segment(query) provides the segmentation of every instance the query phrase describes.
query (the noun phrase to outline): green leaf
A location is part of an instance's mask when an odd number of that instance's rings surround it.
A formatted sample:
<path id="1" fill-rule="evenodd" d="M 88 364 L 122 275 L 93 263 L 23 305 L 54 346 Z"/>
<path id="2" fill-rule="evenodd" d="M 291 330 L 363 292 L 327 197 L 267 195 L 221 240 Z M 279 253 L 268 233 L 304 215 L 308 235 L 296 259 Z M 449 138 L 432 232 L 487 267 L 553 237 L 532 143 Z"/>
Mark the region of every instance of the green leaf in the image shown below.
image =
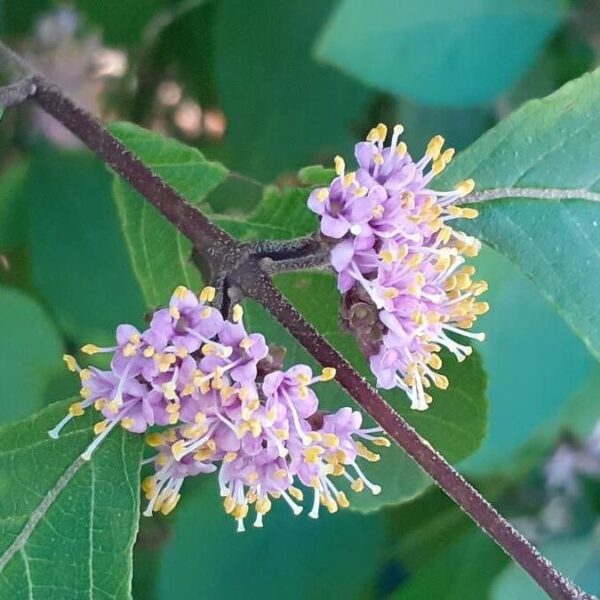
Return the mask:
<path id="1" fill-rule="evenodd" d="M 325 186 L 329 185 L 336 175 L 334 169 L 326 168 L 321 165 L 311 165 L 303 168 L 298 172 L 298 177 L 301 183 L 307 185 L 318 186 L 320 185 Z"/>
<path id="2" fill-rule="evenodd" d="M 317 64 L 311 59 L 310 50 L 316 34 L 326 17 L 333 2 L 320 0 L 289 0 L 282 2 L 267 0 L 223 0 L 219 3 L 215 28 L 215 66 L 222 105 L 228 124 L 223 160 L 235 170 L 269 181 L 285 170 L 294 170 L 326 153 L 330 154 L 351 146 L 351 128 L 360 117 L 370 97 L 368 90 L 331 68 Z M 331 145 L 324 149 L 324 139 Z"/>
<path id="3" fill-rule="evenodd" d="M 0 433 L 0 597 L 17 600 L 38 597 L 45 600 L 130 599 L 132 567 L 131 550 L 137 530 L 139 506 L 139 471 L 142 443 L 140 436 L 133 436 L 123 431 L 111 435 L 88 464 L 78 458 L 92 437 L 90 416 L 82 417 L 66 428 L 58 440 L 51 440 L 46 432 L 64 416 L 69 402 L 62 402 L 51 406 L 28 420 L 1 428 Z"/>
<path id="4" fill-rule="evenodd" d="M 114 339 L 114 327 L 122 322 L 139 323 L 143 310 L 142 296 L 128 261 L 127 252 L 114 206 L 111 201 L 110 176 L 102 164 L 90 155 L 39 148 L 30 168 L 26 190 L 30 213 L 29 240 L 31 250 L 33 283 L 55 316 L 62 330 L 77 342 L 93 340 L 101 343 Z"/>
<path id="5" fill-rule="evenodd" d="M 21 161 L 8 168 L 2 175 L 0 182 L 0 252 L 25 244 L 27 229 L 27 205 L 24 195 L 24 188 L 28 172 L 28 163 Z"/>
<path id="6" fill-rule="evenodd" d="M 140 3 L 123 2 L 119 0 L 106 0 L 99 2 L 92 0 L 75 0 L 76 7 L 83 13 L 85 21 L 101 29 L 103 41 L 108 45 L 133 46 L 138 46 L 143 36 L 144 30 L 154 15 L 164 5 L 158 0 L 146 0 Z"/>
<path id="7" fill-rule="evenodd" d="M 479 257 L 473 261 L 479 277 L 489 282 L 489 289 L 485 296 L 491 310 L 478 321 L 478 330 L 486 332 L 486 341 L 478 346 L 489 377 L 490 414 L 488 435 L 479 451 L 467 461 L 464 467 L 471 475 L 500 471 L 514 473 L 517 468 L 524 466 L 520 458 L 520 451 L 532 436 L 558 418 L 572 395 L 592 371 L 596 362 L 580 340 L 542 296 L 536 286 L 512 265 L 509 260 L 485 246 Z M 549 441 L 556 438 L 556 428 Z"/>
<path id="8" fill-rule="evenodd" d="M 491 100 L 512 85 L 530 66 L 546 41 L 565 16 L 565 4 L 560 0 L 458 0 L 441 5 L 437 0 L 424 0 L 418 3 L 407 0 L 381 0 L 374 5 L 357 0 L 343 0 L 323 31 L 316 50 L 318 58 L 337 66 L 364 82 L 394 94 L 405 95 L 425 104 L 441 106 L 460 106 L 480 104 Z"/>
<path id="9" fill-rule="evenodd" d="M 458 157 L 437 185 L 447 188 L 466 176 L 475 179 L 478 191 L 500 188 L 547 188 L 600 190 L 600 173 L 597 156 L 600 151 L 600 123 L 597 112 L 600 95 L 600 71 L 596 71 L 564 86 L 547 98 L 530 102 L 489 132 Z M 596 358 L 600 358 L 600 313 L 597 309 L 597 300 L 600 295 L 600 204 L 584 200 L 534 200 L 520 198 L 480 204 L 480 217 L 463 225 L 465 230 L 480 237 L 508 258 L 531 279 L 543 295 L 554 305 Z"/>
<path id="10" fill-rule="evenodd" d="M 539 550 L 566 576 L 570 578 L 588 593 L 596 595 L 600 594 L 600 552 L 600 547 L 597 539 L 593 535 L 586 537 L 552 541 L 542 545 Z M 490 596 L 492 600 L 514 600 L 518 599 L 537 600 L 544 600 L 547 596 L 528 575 L 515 564 L 507 567 L 503 573 L 497 578 L 492 587 Z"/>
<path id="11" fill-rule="evenodd" d="M 144 199 L 120 178 L 115 176 L 113 189 L 134 269 L 148 306 L 154 307 L 166 301 L 176 286 L 182 284 L 192 288 L 200 287 L 200 276 L 190 260 L 191 248 L 189 241 L 180 234 Z M 111 125 L 112 133 L 191 203 L 198 204 L 227 177 L 227 170 L 220 164 L 207 161 L 199 151 L 174 140 L 168 139 L 131 124 L 120 123 Z"/>
<path id="12" fill-rule="evenodd" d="M 205 480 L 195 494 L 183 496 L 181 505 L 174 514 L 174 529 L 171 544 L 166 548 L 159 575 L 158 596 L 159 600 L 197 600 L 199 590 L 189 582 L 191 573 L 196 581 L 202 581 L 203 597 L 224 600 L 237 600 L 247 593 L 263 600 L 324 600 L 335 598 L 358 600 L 365 597 L 364 588 L 376 574 L 385 552 L 387 515 L 383 513 L 365 516 L 344 511 L 331 516 L 324 511 L 316 522 L 308 517 L 305 511 L 295 518 L 283 500 L 274 501 L 272 510 L 265 516 L 263 529 L 252 528 L 250 514 L 244 534 L 235 533 L 235 521 L 224 512 L 216 480 Z"/>
<path id="13" fill-rule="evenodd" d="M 444 598 L 444 600 L 478 600 L 486 598 L 492 581 L 509 560 L 500 548 L 480 530 L 473 530 L 450 546 L 446 552 L 429 562 L 392 596 L 389 600 L 421 600 L 427 598 Z M 530 596 L 516 596 L 510 598 L 524 600 Z"/>
<path id="14" fill-rule="evenodd" d="M 233 217 L 214 215 L 214 220 L 231 235 L 241 240 L 262 239 L 289 239 L 302 236 L 314 232 L 317 226 L 317 217 L 307 209 L 306 202 L 310 189 L 286 188 L 280 190 L 272 185 L 265 188 L 263 198 L 254 211 L 245 217 Z"/>
<path id="15" fill-rule="evenodd" d="M 41 408 L 46 387 L 58 370 L 62 370 L 62 341 L 54 325 L 37 303 L 19 291 L 0 287 L 0 359 L 0 422 L 5 423 L 23 418 Z"/>

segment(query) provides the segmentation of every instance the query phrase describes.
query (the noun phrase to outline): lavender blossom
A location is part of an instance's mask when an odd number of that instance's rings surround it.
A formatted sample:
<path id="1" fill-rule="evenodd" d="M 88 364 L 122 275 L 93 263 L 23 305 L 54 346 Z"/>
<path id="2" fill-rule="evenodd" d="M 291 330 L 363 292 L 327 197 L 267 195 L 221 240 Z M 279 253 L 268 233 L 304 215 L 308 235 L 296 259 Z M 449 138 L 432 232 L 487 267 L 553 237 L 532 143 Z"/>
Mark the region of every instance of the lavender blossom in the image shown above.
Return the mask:
<path id="1" fill-rule="evenodd" d="M 147 330 L 141 332 L 129 324 L 117 327 L 115 347 L 100 348 L 89 343 L 81 349 L 85 354 L 112 353 L 110 369 L 81 368 L 73 356 L 64 356 L 69 369 L 80 374 L 82 400 L 71 405 L 68 415 L 49 433 L 55 439 L 70 420 L 92 407 L 104 417 L 93 428 L 97 436 L 81 456 L 87 460 L 117 424 L 134 433 L 143 433 L 156 425 L 164 427 L 161 432 L 148 432 L 146 440 L 157 452 L 144 463 L 153 464 L 155 473 L 144 480 L 142 486 L 148 502 L 144 515 L 167 514 L 176 507 L 185 478 L 218 471 L 218 483 L 225 510 L 236 519 L 238 531 L 243 531 L 245 519 L 252 507 L 255 512 L 254 526 L 261 527 L 274 499 L 282 498 L 296 515 L 302 511 L 303 493 L 298 484 L 313 489 L 313 499 L 309 517 L 318 518 L 320 504 L 332 512 L 350 505 L 343 486 L 360 493 L 365 487 L 377 495 L 381 488 L 368 480 L 358 463 L 360 458 L 370 461 L 380 458 L 364 445 L 364 441 L 386 447 L 390 442 L 381 435 L 381 427 L 363 428 L 361 414 L 348 408 L 329 415 L 319 410 L 319 399 L 312 386 L 335 378 L 335 370 L 327 367 L 316 377 L 307 365 L 296 365 L 284 371 L 276 368 L 281 362 L 271 359 L 264 336 L 245 331 L 242 306 L 236 305 L 229 321 L 208 304 L 215 296 L 214 288 L 204 288 L 198 297 L 181 285 L 174 291 L 168 306 L 154 312 Z M 333 478 L 340 478 L 342 484 L 333 484 Z"/>
<path id="2" fill-rule="evenodd" d="M 348 172 L 342 158 L 335 158 L 336 177 L 328 188 L 314 189 L 308 200 L 308 207 L 319 215 L 321 233 L 331 245 L 331 263 L 337 274 L 339 291 L 344 294 L 343 311 L 346 325 L 354 332 L 367 356 L 378 386 L 385 389 L 400 388 L 409 396 L 413 410 L 426 410 L 433 399 L 426 391 L 432 384 L 444 390 L 448 385 L 448 378 L 437 372 L 443 364 L 438 353 L 445 347 L 461 362 L 472 352 L 471 346 L 455 341 L 455 336 L 482 341 L 485 334 L 469 332 L 478 316 L 488 311 L 488 304 L 475 299 L 488 288 L 485 282 L 472 280 L 475 269 L 465 264 L 465 257 L 476 256 L 481 245 L 478 240 L 450 227 L 449 222 L 458 218 L 476 218 L 477 210 L 457 206 L 457 201 L 470 193 L 475 185 L 472 180 L 463 181 L 453 191 L 439 192 L 430 186 L 432 179 L 445 168 L 455 154 L 453 149 L 442 150 L 444 140 L 438 135 L 431 140 L 423 157 L 415 162 L 399 139 L 403 129 L 398 125 L 394 128 L 389 147 L 385 145 L 387 127 L 380 123 L 354 150 L 359 169 Z M 367 315 L 377 311 L 379 327 L 368 324 L 375 337 L 371 340 L 362 318 L 356 319 L 358 313 Z M 357 301 L 361 306 L 360 311 L 352 310 Z"/>

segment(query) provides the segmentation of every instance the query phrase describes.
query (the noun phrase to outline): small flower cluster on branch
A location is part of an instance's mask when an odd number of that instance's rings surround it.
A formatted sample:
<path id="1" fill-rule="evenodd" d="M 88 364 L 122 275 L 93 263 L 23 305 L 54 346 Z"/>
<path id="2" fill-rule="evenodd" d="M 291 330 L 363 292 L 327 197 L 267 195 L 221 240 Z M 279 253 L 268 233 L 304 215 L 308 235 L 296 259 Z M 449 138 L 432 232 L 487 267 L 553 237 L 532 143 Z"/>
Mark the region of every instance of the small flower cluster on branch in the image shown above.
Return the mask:
<path id="1" fill-rule="evenodd" d="M 477 216 L 476 209 L 457 207 L 456 202 L 474 189 L 473 180 L 465 180 L 453 191 L 441 192 L 430 188 L 431 180 L 445 168 L 455 154 L 453 149 L 442 150 L 444 141 L 440 135 L 431 140 L 423 157 L 415 162 L 409 154 L 405 143 L 399 140 L 403 130 L 400 125 L 395 125 L 389 146 L 385 145 L 387 126 L 380 124 L 354 147 L 359 169 L 347 172 L 343 158 L 335 158 L 336 177 L 328 187 L 313 190 L 307 204 L 320 218 L 320 233 L 331 244 L 331 263 L 337 273 L 338 287 L 343 294 L 342 317 L 345 324 L 356 336 L 380 387 L 386 389 L 399 387 L 409 396 L 412 409 L 426 410 L 433 399 L 426 391 L 432 384 L 444 390 L 448 385 L 448 379 L 438 372 L 442 365 L 439 353 L 445 347 L 461 361 L 472 352 L 471 347 L 455 341 L 455 335 L 483 341 L 484 334 L 468 332 L 479 315 L 488 311 L 488 304 L 475 299 L 487 289 L 485 281 L 473 281 L 474 267 L 465 264 L 465 257 L 475 257 L 481 247 L 478 240 L 450 227 L 449 221 L 460 218 L 470 219 Z"/>
<path id="2" fill-rule="evenodd" d="M 250 506 L 255 506 L 255 526 L 262 526 L 263 515 L 270 510 L 272 498 L 283 498 L 296 515 L 302 511 L 303 492 L 295 483 L 312 489 L 314 494 L 309 516 L 317 518 L 321 504 L 331 512 L 350 504 L 343 490 L 333 479 L 342 478 L 356 493 L 367 487 L 376 495 L 381 490 L 366 477 L 358 464 L 358 458 L 375 461 L 380 457 L 365 446 L 364 440 L 383 447 L 389 445 L 380 427 L 362 428 L 362 414 L 347 407 L 330 414 L 319 410 L 319 400 L 312 386 L 335 378 L 335 370 L 327 367 L 316 377 L 307 365 L 297 365 L 283 371 L 261 335 L 245 331 L 242 306 L 234 305 L 230 321 L 211 305 L 216 290 L 204 288 L 198 297 L 182 285 L 174 291 L 168 307 L 154 311 L 148 330 L 141 332 L 131 325 L 118 326 L 115 347 L 101 348 L 88 344 L 81 349 L 85 354 L 108 353 L 112 355 L 110 370 L 80 367 L 73 356 L 64 356 L 69 369 L 80 373 L 82 400 L 71 405 L 69 413 L 49 434 L 55 438 L 71 419 L 92 407 L 104 417 L 94 427 L 95 438 L 82 456 L 87 460 L 116 425 L 138 434 L 158 425 L 163 430 L 148 433 L 146 440 L 158 453 L 147 461 L 154 464 L 155 473 L 144 480 L 142 487 L 149 502 L 145 514 L 168 513 L 179 503 L 181 486 L 186 477 L 218 471 L 218 483 L 226 512 L 236 519 L 241 532 Z"/>

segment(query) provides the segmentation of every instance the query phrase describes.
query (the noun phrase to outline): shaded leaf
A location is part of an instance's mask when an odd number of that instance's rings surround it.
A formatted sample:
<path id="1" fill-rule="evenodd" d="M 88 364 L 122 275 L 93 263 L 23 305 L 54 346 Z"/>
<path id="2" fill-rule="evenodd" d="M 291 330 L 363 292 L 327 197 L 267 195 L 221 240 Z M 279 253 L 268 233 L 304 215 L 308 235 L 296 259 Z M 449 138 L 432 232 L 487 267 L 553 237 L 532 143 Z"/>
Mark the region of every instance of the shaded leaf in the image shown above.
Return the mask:
<path id="1" fill-rule="evenodd" d="M 143 309 L 142 297 L 128 261 L 127 252 L 114 206 L 111 201 L 110 176 L 101 163 L 90 155 L 39 148 L 31 166 L 26 189 L 30 213 L 29 235 L 32 260 L 33 282 L 55 316 L 62 330 L 76 341 L 100 341 L 113 339 L 114 327 L 121 322 L 139 322 Z"/>
<path id="2" fill-rule="evenodd" d="M 256 590 L 256 595 L 265 600 L 326 600 L 331 598 L 360 599 L 366 586 L 373 577 L 385 549 L 386 513 L 365 516 L 344 512 L 331 515 L 323 513 L 317 521 L 309 518 L 305 512 L 295 518 L 283 500 L 276 501 L 264 521 L 264 528 L 258 529 L 249 526 L 244 534 L 236 533 L 234 520 L 224 512 L 216 480 L 205 480 L 198 492 L 182 500 L 183 504 L 176 513 L 173 539 L 165 550 L 164 560 L 159 576 L 159 599 L 197 600 L 198 590 L 189 583 L 190 573 L 202 583 L 202 595 L 223 600 L 238 600 L 247 590 Z M 231 576 L 233 567 L 236 576 Z"/>
<path id="3" fill-rule="evenodd" d="M 61 357 L 62 353 L 62 341 L 54 325 L 37 303 L 19 291 L 0 287 L 0 370 L 0 390 L 1 422 L 5 423 L 23 418 L 41 408 L 46 387 L 59 370 L 63 368 Z"/>
<path id="4" fill-rule="evenodd" d="M 269 181 L 285 170 L 294 170 L 313 159 L 323 150 L 335 153 L 335 149 L 349 146 L 351 126 L 360 115 L 370 97 L 368 90 L 332 69 L 315 63 L 309 54 L 317 31 L 327 16 L 332 2 L 320 0 L 290 0 L 283 2 L 256 0 L 250 3 L 240 0 L 223 0 L 219 3 L 215 27 L 216 71 L 222 106 L 228 121 L 223 160 L 234 169 Z M 331 144 L 329 149 L 322 147 L 325 139 Z"/>

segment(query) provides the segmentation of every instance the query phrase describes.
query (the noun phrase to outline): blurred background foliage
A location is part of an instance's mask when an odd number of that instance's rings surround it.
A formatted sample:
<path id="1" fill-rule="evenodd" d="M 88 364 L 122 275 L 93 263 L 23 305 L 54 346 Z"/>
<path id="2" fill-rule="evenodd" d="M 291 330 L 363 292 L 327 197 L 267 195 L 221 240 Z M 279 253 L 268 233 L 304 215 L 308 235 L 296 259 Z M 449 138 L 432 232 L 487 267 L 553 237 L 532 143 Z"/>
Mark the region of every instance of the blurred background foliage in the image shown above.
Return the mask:
<path id="1" fill-rule="evenodd" d="M 241 215 L 256 205 L 266 184 L 297 184 L 297 170 L 308 163 L 329 163 L 336 152 L 349 155 L 352 143 L 377 121 L 404 123 L 407 143 L 418 155 L 432 135 L 440 133 L 460 151 L 527 100 L 545 95 L 596 66 L 600 49 L 600 6 L 596 0 L 421 0 L 381 0 L 375 4 L 356 0 L 77 0 L 67 4 L 51 0 L 0 0 L 0 35 L 79 102 L 106 120 L 128 120 L 186 142 L 233 169 L 226 182 L 207 197 L 214 211 Z M 266 599 L 375 598 L 525 599 L 543 597 L 488 539 L 479 533 L 443 495 L 433 488 L 410 503 L 366 515 L 354 511 L 313 522 L 293 519 L 279 506 L 265 528 L 236 536 L 211 487 L 192 481 L 179 510 L 172 518 L 143 521 L 135 553 L 135 600 L 211 598 L 232 599 L 250 592 Z M 111 177 L 106 168 L 46 116 L 26 107 L 3 115 L 0 140 L 0 420 L 9 423 L 75 391 L 75 381 L 64 373 L 60 355 L 85 341 L 106 342 L 118 322 L 140 323 L 145 309 L 111 195 Z M 585 589 L 599 594 L 600 430 L 594 428 L 599 415 L 600 367 L 587 349 L 531 282 L 506 259 L 487 247 L 477 262 L 489 285 L 490 313 L 481 321 L 489 339 L 480 348 L 489 379 L 490 415 L 488 436 L 481 448 L 460 466 L 513 520 Z"/>

